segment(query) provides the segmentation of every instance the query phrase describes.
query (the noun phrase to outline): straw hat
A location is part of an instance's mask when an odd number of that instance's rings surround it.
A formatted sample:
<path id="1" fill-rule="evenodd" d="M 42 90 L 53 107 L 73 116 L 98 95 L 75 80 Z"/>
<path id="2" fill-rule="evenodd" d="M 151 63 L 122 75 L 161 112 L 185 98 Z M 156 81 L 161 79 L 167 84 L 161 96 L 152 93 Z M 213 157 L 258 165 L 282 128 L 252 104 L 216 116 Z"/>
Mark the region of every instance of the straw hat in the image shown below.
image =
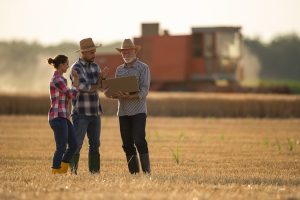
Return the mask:
<path id="1" fill-rule="evenodd" d="M 102 44 L 95 45 L 92 39 L 93 38 L 84 38 L 86 39 L 82 39 L 80 42 L 80 49 L 75 51 L 76 52 L 84 52 L 96 49 L 97 48 L 102 46 Z"/>
<path id="2" fill-rule="evenodd" d="M 141 47 L 140 45 L 134 45 L 134 43 L 129 39 L 125 39 L 122 44 L 121 47 L 122 48 L 116 48 L 116 51 L 117 49 L 120 53 L 122 50 L 132 49 L 136 49 L 134 50 L 138 51 L 142 48 Z"/>

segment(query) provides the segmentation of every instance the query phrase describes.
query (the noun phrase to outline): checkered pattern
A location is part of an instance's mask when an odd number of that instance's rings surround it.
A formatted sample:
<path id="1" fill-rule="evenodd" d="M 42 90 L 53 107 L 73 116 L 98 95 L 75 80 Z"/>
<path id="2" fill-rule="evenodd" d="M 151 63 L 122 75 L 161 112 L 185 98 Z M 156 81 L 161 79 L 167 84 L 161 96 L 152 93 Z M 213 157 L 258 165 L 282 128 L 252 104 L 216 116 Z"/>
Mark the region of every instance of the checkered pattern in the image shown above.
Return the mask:
<path id="1" fill-rule="evenodd" d="M 91 86 L 94 84 L 96 84 L 99 78 L 99 74 L 101 73 L 101 70 L 99 66 L 95 63 L 88 63 L 81 59 L 78 60 L 78 61 L 73 64 L 72 69 L 77 71 L 79 79 L 79 92 L 76 99 L 73 99 L 72 102 L 73 107 L 72 114 L 75 114 L 91 116 L 97 116 L 102 113 L 101 105 L 100 104 L 98 92 L 90 92 Z M 70 77 L 73 84 L 73 77 L 71 73 Z"/>
<path id="2" fill-rule="evenodd" d="M 148 95 L 150 84 L 150 71 L 148 65 L 138 60 L 133 64 L 133 66 L 132 67 L 128 67 L 125 63 L 121 65 L 117 68 L 115 76 L 118 77 L 130 76 L 134 76 L 137 78 L 139 85 L 139 94 L 138 92 L 139 98 L 137 99 L 119 99 L 118 104 L 118 116 L 130 116 L 135 115 L 140 113 L 144 113 L 147 114 L 146 96 Z"/>
<path id="3" fill-rule="evenodd" d="M 56 71 L 55 72 L 50 82 L 50 96 L 51 106 L 48 113 L 48 119 L 49 121 L 55 118 L 59 117 L 68 118 L 70 114 L 68 110 L 69 99 L 74 98 L 76 97 L 77 93 L 77 92 L 76 88 L 69 89 L 67 86 L 67 80 L 61 75 Z"/>

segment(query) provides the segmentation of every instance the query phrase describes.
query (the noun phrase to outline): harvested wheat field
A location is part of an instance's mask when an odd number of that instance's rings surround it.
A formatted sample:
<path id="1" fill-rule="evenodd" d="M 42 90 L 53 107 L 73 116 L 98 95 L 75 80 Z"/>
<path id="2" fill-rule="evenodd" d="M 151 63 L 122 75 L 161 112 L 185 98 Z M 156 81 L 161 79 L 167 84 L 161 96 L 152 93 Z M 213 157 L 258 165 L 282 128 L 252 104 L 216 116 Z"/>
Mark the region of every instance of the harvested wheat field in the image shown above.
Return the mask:
<path id="1" fill-rule="evenodd" d="M 150 116 L 181 117 L 199 117 L 238 118 L 242 117 L 259 118 L 300 118 L 300 95 L 257 94 L 232 94 L 210 93 L 169 92 L 150 92 L 147 100 L 147 104 Z M 29 95 L 21 94 L 0 94 L 0 115 L 47 115 L 49 108 L 49 96 L 45 94 L 33 94 Z M 115 116 L 117 109 L 117 100 L 108 99 L 100 92 L 101 100 L 101 105 L 103 106 L 105 115 Z"/>
<path id="2" fill-rule="evenodd" d="M 51 175 L 51 161 L 54 148 L 53 134 L 47 122 L 47 116 L 0 116 L 0 199 L 127 199 L 239 199 L 300 199 L 300 119 L 264 119 L 184 118 L 173 118 L 149 117 L 147 123 L 147 136 L 149 145 L 152 168 L 152 177 L 143 175 L 132 175 L 128 173 L 124 154 L 121 145 L 118 128 L 118 122 L 116 117 L 102 117 L 101 150 L 101 174 L 88 174 L 87 163 L 87 150 L 88 146 L 86 140 L 82 151 L 78 175 Z"/>

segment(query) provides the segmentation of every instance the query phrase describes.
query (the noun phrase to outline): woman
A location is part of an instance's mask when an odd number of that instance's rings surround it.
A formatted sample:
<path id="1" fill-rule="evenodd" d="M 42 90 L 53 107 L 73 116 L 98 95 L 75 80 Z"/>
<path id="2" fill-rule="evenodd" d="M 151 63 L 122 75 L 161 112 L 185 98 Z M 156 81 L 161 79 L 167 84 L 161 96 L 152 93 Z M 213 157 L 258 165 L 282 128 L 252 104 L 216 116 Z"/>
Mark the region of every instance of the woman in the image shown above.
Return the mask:
<path id="1" fill-rule="evenodd" d="M 53 157 L 52 174 L 62 174 L 67 173 L 70 159 L 71 159 L 78 146 L 73 125 L 69 119 L 70 115 L 69 108 L 69 104 L 70 100 L 76 97 L 78 90 L 78 75 L 76 71 L 72 72 L 74 78 L 74 82 L 73 84 L 75 88 L 69 89 L 67 86 L 67 81 L 62 75 L 68 70 L 69 64 L 68 57 L 64 55 L 57 55 L 54 59 L 50 58 L 48 59 L 48 63 L 54 67 L 55 71 L 52 78 L 50 82 L 50 94 L 51 106 L 48 115 L 49 123 L 53 131 L 56 144 L 56 150 Z"/>

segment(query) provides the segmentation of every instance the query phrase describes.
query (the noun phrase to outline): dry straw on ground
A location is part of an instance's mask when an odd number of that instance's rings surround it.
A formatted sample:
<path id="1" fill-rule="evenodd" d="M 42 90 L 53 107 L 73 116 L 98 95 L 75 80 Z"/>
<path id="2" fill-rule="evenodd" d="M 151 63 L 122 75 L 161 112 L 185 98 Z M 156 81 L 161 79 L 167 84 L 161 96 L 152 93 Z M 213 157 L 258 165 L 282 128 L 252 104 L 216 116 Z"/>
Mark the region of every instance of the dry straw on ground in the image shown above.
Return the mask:
<path id="1" fill-rule="evenodd" d="M 51 159 L 54 148 L 53 134 L 47 122 L 47 116 L 0 116 L 0 199 L 146 199 L 256 199 L 300 199 L 300 134 L 300 119 L 250 119 L 174 118 L 148 117 L 147 134 L 153 173 L 151 177 L 142 175 L 132 176 L 128 173 L 124 154 L 121 147 L 117 117 L 102 117 L 101 154 L 101 173 L 94 175 L 88 174 L 87 163 L 87 143 L 85 142 L 82 152 L 78 175 L 54 175 L 50 174 Z"/>
<path id="2" fill-rule="evenodd" d="M 178 117 L 187 116 L 214 117 L 247 117 L 270 118 L 300 118 L 300 95 L 294 95 L 254 94 L 223 94 L 201 93 L 184 93 L 150 93 L 148 100 L 149 116 L 174 116 Z M 0 114 L 47 114 L 49 107 L 49 97 L 46 95 L 0 95 Z M 115 115 L 117 108 L 117 101 L 105 98 L 101 93 L 101 103 L 105 113 L 105 115 Z"/>

